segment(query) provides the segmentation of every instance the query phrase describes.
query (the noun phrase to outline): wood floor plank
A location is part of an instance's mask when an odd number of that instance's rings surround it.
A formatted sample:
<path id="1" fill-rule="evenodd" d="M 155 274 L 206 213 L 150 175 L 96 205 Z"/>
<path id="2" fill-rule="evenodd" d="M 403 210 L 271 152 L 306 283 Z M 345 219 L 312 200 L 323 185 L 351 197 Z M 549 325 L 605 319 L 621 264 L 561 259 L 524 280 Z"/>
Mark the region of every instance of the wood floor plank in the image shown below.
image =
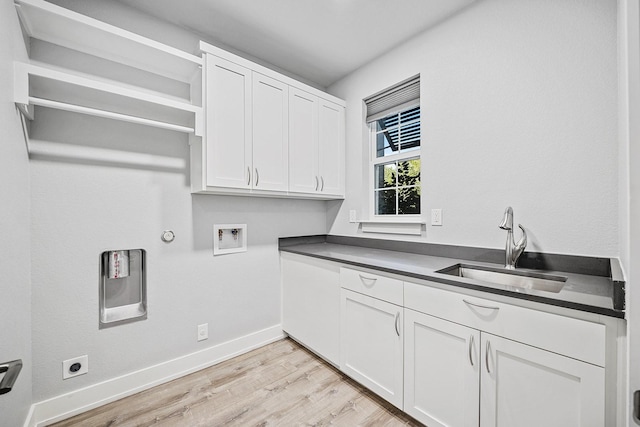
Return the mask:
<path id="1" fill-rule="evenodd" d="M 344 375 L 338 370 L 290 339 L 284 339 L 213 366 L 52 425 L 56 427 L 90 426 L 95 427 L 143 427 L 176 426 L 180 427 L 241 426 L 390 426 L 418 426 L 422 425 Z"/>

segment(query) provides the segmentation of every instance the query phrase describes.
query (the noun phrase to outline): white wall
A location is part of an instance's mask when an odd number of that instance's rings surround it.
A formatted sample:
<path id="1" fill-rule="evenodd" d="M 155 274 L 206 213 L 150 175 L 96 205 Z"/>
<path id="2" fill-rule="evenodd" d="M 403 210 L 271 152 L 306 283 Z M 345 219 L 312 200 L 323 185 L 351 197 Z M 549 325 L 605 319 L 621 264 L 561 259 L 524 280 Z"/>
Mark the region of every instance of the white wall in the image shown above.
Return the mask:
<path id="1" fill-rule="evenodd" d="M 2 235 L 0 242 L 0 263 L 3 271 L 0 280 L 0 364 L 17 359 L 23 359 L 23 368 L 11 392 L 0 396 L 0 425 L 17 426 L 24 422 L 31 403 L 32 390 L 31 359 L 30 277 L 29 230 L 29 169 L 27 153 L 19 118 L 13 100 L 13 60 L 25 60 L 26 53 L 18 20 L 12 2 L 0 2 L 0 86 L 0 170 L 0 228 Z"/>
<path id="2" fill-rule="evenodd" d="M 313 201 L 190 195 L 188 166 L 189 150 L 186 136 L 168 131 L 39 108 L 33 130 L 34 154 L 31 161 L 32 213 L 32 235 L 34 398 L 36 402 L 206 348 L 280 323 L 280 288 L 277 237 L 284 236 L 326 233 L 326 202 Z M 98 330 L 98 260 L 102 250 L 141 248 L 147 249 L 149 319 L 103 330 Z M 138 33 L 163 39 L 173 37 L 182 44 L 197 40 L 195 36 L 155 20 L 124 13 L 112 1 L 113 11 L 102 2 L 88 2 L 82 6 L 123 21 L 122 26 L 134 27 Z M 248 253 L 213 257 L 213 223 L 246 223 L 248 227 Z M 61 361 L 84 354 L 89 356 L 89 374 L 62 381 Z M 209 340 L 196 342 L 196 325 L 209 322 Z M 177 237 L 173 243 L 165 244 L 160 239 L 161 231 L 172 229 Z"/>
<path id="3" fill-rule="evenodd" d="M 559 1 L 555 0 L 484 0 L 476 3 L 449 20 L 413 39 L 331 86 L 328 91 L 347 100 L 347 199 L 342 206 L 330 205 L 331 234 L 357 235 L 357 225 L 348 223 L 348 210 L 355 209 L 366 216 L 367 185 L 362 164 L 366 130 L 363 124 L 363 98 L 420 72 L 421 82 L 424 214 L 432 208 L 443 208 L 443 227 L 427 226 L 426 237 L 419 238 L 428 242 L 499 248 L 504 247 L 505 232 L 498 229 L 505 206 L 512 205 L 516 222 L 524 225 L 529 235 L 528 250 L 600 256 L 616 256 L 618 252 L 618 194 L 616 0 Z M 368 237 L 387 237 L 383 235 L 364 235 Z"/>
<path id="4" fill-rule="evenodd" d="M 348 210 L 364 207 L 362 98 L 418 72 L 422 77 L 425 212 L 436 207 L 444 210 L 444 227 L 428 227 L 425 241 L 502 248 L 505 234 L 496 227 L 507 204 L 514 206 L 516 222 L 524 223 L 530 235 L 529 250 L 592 255 L 618 254 L 618 183 L 615 0 L 562 1 L 552 0 L 483 0 L 441 25 L 407 43 L 329 88 L 332 93 L 347 100 L 347 201 L 329 204 L 328 219 L 324 202 L 189 195 L 187 138 L 167 131 L 40 109 L 34 139 L 47 141 L 31 162 L 34 400 L 39 401 L 219 343 L 278 323 L 280 302 L 276 240 L 277 236 L 325 233 L 329 224 L 333 234 L 357 234 L 356 228 L 348 222 Z M 149 319 L 99 332 L 98 327 L 98 256 L 104 249 L 140 247 L 148 250 Z M 54 2 L 193 52 L 198 37 L 127 9 L 117 2 L 60 0 Z M 213 258 L 211 225 L 223 222 L 248 223 L 249 249 L 248 253 Z M 88 353 L 90 374 L 70 380 L 61 380 L 61 360 Z M 196 343 L 196 324 L 210 322 L 210 340 Z M 178 238 L 167 246 L 158 239 L 163 229 L 174 229 Z"/>

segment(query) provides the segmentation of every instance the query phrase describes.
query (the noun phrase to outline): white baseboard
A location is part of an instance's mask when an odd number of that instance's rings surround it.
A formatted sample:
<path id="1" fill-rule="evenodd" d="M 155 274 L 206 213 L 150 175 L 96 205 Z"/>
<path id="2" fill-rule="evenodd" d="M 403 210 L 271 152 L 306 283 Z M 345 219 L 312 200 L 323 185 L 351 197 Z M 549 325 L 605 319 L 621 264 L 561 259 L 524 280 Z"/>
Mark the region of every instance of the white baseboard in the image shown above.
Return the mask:
<path id="1" fill-rule="evenodd" d="M 96 384 L 40 402 L 33 404 L 28 417 L 23 427 L 43 427 L 97 407 L 203 369 L 283 338 L 284 334 L 280 324 L 197 352 L 196 352 Z"/>

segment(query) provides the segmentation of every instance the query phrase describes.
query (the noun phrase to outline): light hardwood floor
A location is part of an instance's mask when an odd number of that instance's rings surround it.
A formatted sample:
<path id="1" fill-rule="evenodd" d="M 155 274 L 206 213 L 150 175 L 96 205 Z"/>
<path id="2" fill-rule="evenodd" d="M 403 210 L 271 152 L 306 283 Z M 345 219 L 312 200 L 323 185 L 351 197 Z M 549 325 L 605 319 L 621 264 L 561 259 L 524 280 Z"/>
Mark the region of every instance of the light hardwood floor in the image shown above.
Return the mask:
<path id="1" fill-rule="evenodd" d="M 419 423 L 359 385 L 319 358 L 290 339 L 284 339 L 211 367 L 54 424 L 55 427 L 84 426 L 246 426 L 421 426 Z"/>

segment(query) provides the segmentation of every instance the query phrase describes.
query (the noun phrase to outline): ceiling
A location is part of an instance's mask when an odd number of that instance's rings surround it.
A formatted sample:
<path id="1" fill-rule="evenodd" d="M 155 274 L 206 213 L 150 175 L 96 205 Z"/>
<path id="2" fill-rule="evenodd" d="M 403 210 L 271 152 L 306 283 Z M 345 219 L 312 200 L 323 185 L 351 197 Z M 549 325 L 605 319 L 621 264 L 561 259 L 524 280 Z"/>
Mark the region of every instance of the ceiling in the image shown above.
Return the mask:
<path id="1" fill-rule="evenodd" d="M 213 42 L 245 53 L 317 84 L 322 87 L 326 87 L 401 43 L 435 25 L 470 4 L 475 0 L 180 0 L 119 0 L 120 2 L 204 36 Z"/>

